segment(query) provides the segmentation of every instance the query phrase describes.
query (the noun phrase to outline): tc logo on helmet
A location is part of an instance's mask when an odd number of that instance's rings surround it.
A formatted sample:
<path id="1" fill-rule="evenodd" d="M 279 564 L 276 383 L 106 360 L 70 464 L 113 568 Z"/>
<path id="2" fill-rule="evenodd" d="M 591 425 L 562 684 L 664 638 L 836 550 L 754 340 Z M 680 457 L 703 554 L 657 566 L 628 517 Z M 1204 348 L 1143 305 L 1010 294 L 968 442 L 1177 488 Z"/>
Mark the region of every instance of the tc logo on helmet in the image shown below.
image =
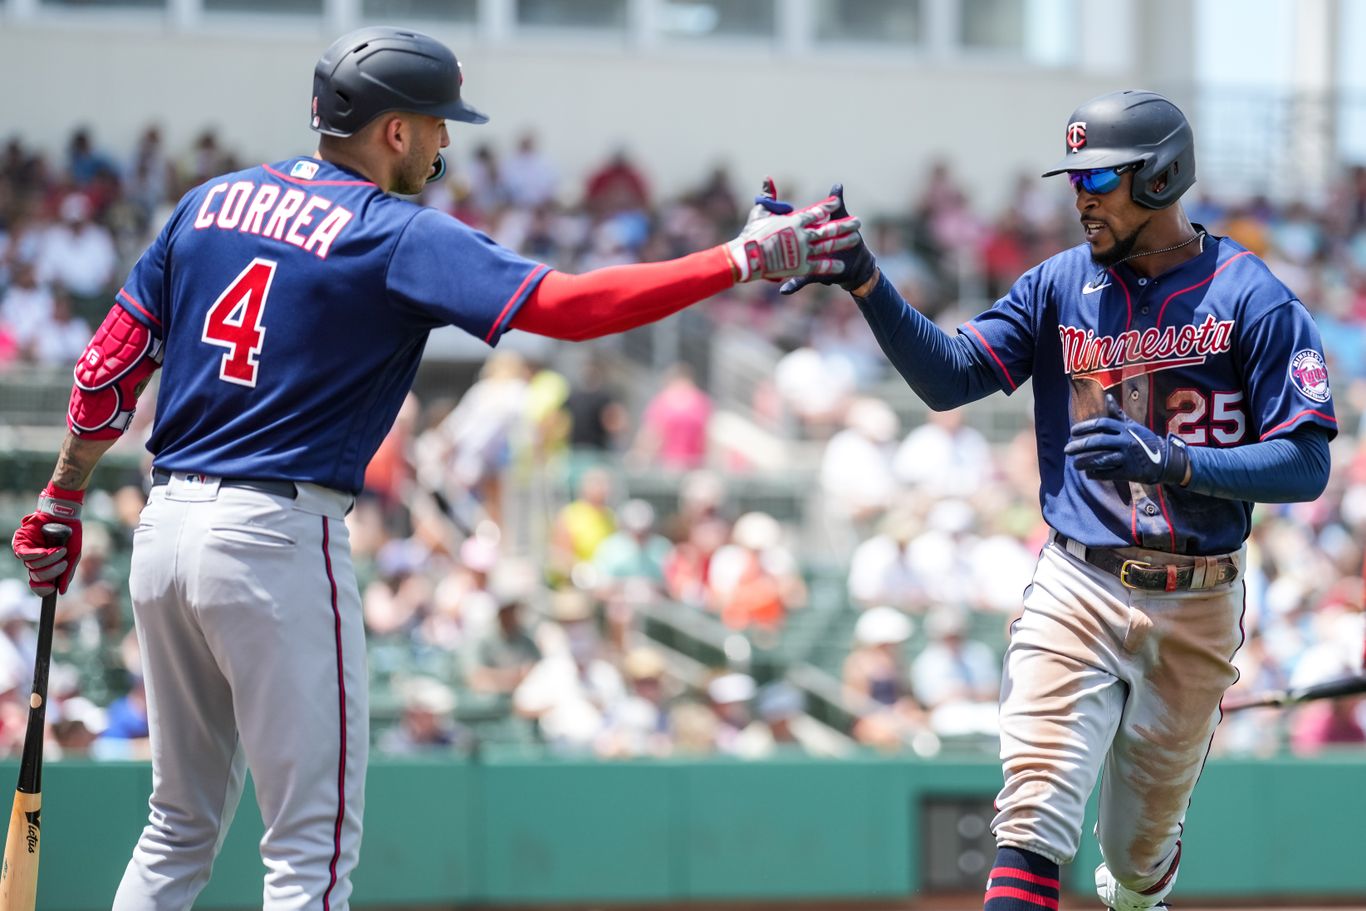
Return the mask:
<path id="1" fill-rule="evenodd" d="M 1086 146 L 1086 122 L 1077 121 L 1069 124 L 1066 133 L 1066 141 L 1070 152 L 1075 153 L 1079 151 Z"/>

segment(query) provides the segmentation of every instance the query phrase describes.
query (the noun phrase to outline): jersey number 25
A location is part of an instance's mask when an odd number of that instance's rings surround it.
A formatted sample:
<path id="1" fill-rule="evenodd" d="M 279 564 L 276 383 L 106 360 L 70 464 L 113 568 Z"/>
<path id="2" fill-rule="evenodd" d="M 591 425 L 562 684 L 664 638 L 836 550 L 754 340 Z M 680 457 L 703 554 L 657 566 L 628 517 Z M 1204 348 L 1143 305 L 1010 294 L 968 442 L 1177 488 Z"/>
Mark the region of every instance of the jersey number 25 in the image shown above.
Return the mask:
<path id="1" fill-rule="evenodd" d="M 1208 445 L 1210 436 L 1220 445 L 1235 445 L 1243 439 L 1247 426 L 1246 415 L 1242 407 L 1244 394 L 1241 390 L 1228 392 L 1218 391 L 1211 393 L 1208 398 L 1201 390 L 1182 388 L 1173 391 L 1167 398 L 1166 409 L 1171 416 L 1168 422 L 1168 432 L 1193 445 Z"/>
<path id="2" fill-rule="evenodd" d="M 223 291 L 207 312 L 201 337 L 204 342 L 229 349 L 221 357 L 219 376 L 224 381 L 249 387 L 256 387 L 258 371 L 258 358 L 266 331 L 262 323 L 266 304 L 277 263 L 257 257 Z"/>

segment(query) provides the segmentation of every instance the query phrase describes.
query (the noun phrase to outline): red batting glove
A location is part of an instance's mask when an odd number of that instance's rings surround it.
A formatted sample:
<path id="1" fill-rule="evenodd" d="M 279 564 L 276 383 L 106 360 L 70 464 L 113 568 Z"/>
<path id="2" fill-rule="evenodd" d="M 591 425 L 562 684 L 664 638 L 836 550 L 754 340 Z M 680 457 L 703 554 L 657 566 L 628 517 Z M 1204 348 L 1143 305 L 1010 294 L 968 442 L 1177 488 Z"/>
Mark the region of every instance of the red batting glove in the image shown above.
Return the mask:
<path id="1" fill-rule="evenodd" d="M 25 563 L 29 576 L 29 585 L 32 591 L 41 596 L 66 592 L 80 558 L 82 537 L 81 515 L 84 491 L 68 491 L 50 483 L 39 496 L 36 511 L 24 517 L 12 540 L 12 548 L 16 556 Z M 49 523 L 65 525 L 71 529 L 71 535 L 64 546 L 54 547 L 49 545 L 42 531 L 42 526 Z"/>

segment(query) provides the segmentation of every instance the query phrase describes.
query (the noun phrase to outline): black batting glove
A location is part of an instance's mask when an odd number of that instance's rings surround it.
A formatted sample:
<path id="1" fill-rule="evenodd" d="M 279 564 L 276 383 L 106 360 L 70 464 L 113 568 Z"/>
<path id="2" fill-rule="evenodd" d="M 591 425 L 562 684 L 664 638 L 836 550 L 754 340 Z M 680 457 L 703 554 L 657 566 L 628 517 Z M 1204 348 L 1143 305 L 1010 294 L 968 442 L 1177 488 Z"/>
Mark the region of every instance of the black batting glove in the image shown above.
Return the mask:
<path id="1" fill-rule="evenodd" d="M 1158 484 L 1181 485 L 1190 464 L 1185 442 L 1173 435 L 1164 438 L 1127 416 L 1112 394 L 1106 396 L 1109 416 L 1080 421 L 1071 427 L 1071 439 L 1064 449 L 1065 454 L 1073 458 L 1075 467 L 1095 480 L 1131 481 L 1149 485 Z"/>
<path id="2" fill-rule="evenodd" d="M 779 292 L 789 296 L 812 282 L 830 285 L 838 284 L 850 293 L 865 284 L 876 273 L 876 261 L 860 234 L 856 244 L 832 257 L 844 264 L 843 272 L 835 274 L 813 274 L 790 279 L 782 285 Z M 849 214 L 844 201 L 842 184 L 837 183 L 831 189 L 830 196 L 838 200 L 838 206 L 830 215 L 832 221 L 848 218 Z M 777 200 L 761 196 L 755 198 L 757 203 L 777 214 L 784 214 L 792 207 Z"/>

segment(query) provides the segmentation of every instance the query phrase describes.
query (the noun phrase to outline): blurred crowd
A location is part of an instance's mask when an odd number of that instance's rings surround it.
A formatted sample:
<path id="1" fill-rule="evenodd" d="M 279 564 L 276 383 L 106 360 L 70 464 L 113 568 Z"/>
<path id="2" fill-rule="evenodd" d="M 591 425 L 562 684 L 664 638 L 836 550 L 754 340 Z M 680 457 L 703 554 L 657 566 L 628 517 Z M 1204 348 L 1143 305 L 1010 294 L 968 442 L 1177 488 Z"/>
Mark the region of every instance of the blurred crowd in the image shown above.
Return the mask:
<path id="1" fill-rule="evenodd" d="M 715 327 L 743 327 L 781 355 L 747 404 L 754 423 L 819 452 L 790 515 L 747 506 L 747 453 L 717 437 L 717 403 L 704 374 L 683 363 L 647 380 L 599 347 L 538 363 L 504 350 L 490 355 L 468 390 L 410 398 L 366 474 L 366 490 L 348 519 L 369 634 L 377 748 L 387 752 L 474 751 L 502 742 L 605 757 L 843 751 L 859 747 L 932 753 L 946 743 L 991 743 L 1002 652 L 1046 531 L 1039 514 L 1033 432 L 992 444 L 956 410 L 908 424 L 875 390 L 889 377 L 885 360 L 848 295 L 815 286 L 792 300 L 749 284 L 693 309 Z M 10 141 L 0 156 L 0 365 L 70 365 L 111 303 L 111 294 L 185 188 L 237 165 L 211 131 L 174 156 L 152 126 L 126 158 L 103 149 L 88 129 L 77 129 L 59 157 Z M 645 168 L 620 149 L 573 187 L 529 133 L 505 150 L 476 145 L 422 198 L 530 256 L 569 271 L 681 255 L 734 237 L 749 199 L 720 166 L 678 199 L 658 199 Z M 1363 648 L 1363 543 L 1366 539 L 1366 436 L 1356 420 L 1342 425 L 1329 491 L 1315 503 L 1258 508 L 1250 548 L 1240 692 L 1298 684 L 1361 671 Z M 934 166 L 901 212 L 869 226 L 870 246 L 907 299 L 948 326 L 982 307 L 1034 263 L 1078 239 L 1064 188 L 1023 176 L 995 219 L 982 214 L 947 165 Z M 145 756 L 146 711 L 126 594 L 126 560 L 144 493 L 138 476 L 91 497 L 83 564 L 59 615 L 49 714 L 52 750 L 71 755 Z M 1341 415 L 1360 415 L 1366 399 L 1366 169 L 1355 168 L 1319 207 L 1191 198 L 1191 218 L 1254 249 L 1299 293 L 1321 323 Z M 1344 699 L 1287 712 L 1247 712 L 1225 719 L 1215 749 L 1254 754 L 1366 742 L 1366 706 Z M 22 743 L 37 601 L 13 578 L 0 585 L 0 754 Z M 659 616 L 702 631 L 704 655 L 648 635 Z M 786 653 L 831 681 L 817 687 L 751 658 Z M 630 489 L 640 473 L 672 478 L 667 497 Z M 145 432 L 151 409 L 144 405 L 130 437 Z"/>

